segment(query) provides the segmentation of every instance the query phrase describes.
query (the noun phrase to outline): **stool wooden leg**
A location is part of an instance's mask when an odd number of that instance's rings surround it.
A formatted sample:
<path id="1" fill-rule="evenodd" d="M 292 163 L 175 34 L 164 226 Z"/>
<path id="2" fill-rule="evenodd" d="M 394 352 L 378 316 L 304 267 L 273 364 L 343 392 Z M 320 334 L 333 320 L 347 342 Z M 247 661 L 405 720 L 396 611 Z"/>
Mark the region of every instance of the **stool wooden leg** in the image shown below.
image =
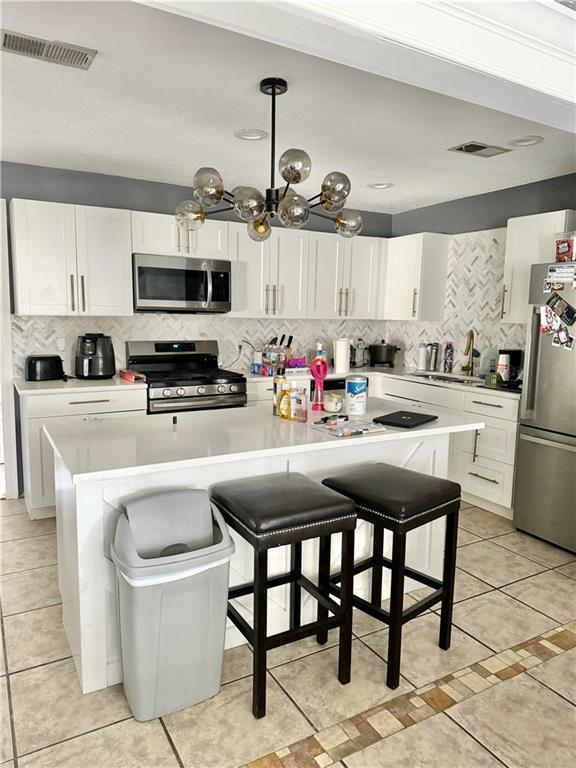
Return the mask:
<path id="1" fill-rule="evenodd" d="M 339 631 L 339 649 L 338 678 L 341 684 L 349 684 L 351 677 L 351 662 L 352 628 L 353 609 L 352 605 L 353 583 L 354 549 L 354 529 L 342 532 L 341 571 L 342 575 L 341 586 L 341 606 L 345 612 L 344 620 Z"/>
<path id="2" fill-rule="evenodd" d="M 293 581 L 290 585 L 290 628 L 293 629 L 300 627 L 301 623 L 301 586 L 297 583 Z M 296 578 L 301 576 L 302 572 L 302 542 L 291 544 L 291 563 L 290 567 L 292 575 Z"/>
<path id="3" fill-rule="evenodd" d="M 320 537 L 319 544 L 318 581 L 318 586 L 319 590 L 325 597 L 329 597 L 329 584 L 330 572 L 331 550 L 331 536 Z M 328 610 L 318 603 L 317 614 L 318 621 L 328 618 Z M 323 630 L 317 633 L 317 642 L 322 645 L 326 643 L 328 638 L 328 630 Z"/>
<path id="4" fill-rule="evenodd" d="M 445 544 L 443 568 L 443 584 L 444 596 L 442 600 L 439 642 L 439 647 L 445 650 L 449 649 L 451 644 L 452 617 L 453 611 L 456 560 L 457 554 L 458 512 L 448 514 L 446 521 Z"/>
<path id="5" fill-rule="evenodd" d="M 387 678 L 386 685 L 395 690 L 399 685 L 402 630 L 402 620 L 404 593 L 404 577 L 406 542 L 406 534 L 394 532 L 393 537 L 393 543 L 391 577 L 391 584 L 389 629 Z"/>
<path id="6" fill-rule="evenodd" d="M 267 614 L 267 567 L 268 555 L 267 550 L 254 552 L 254 633 L 253 656 L 253 714 L 256 719 L 265 716 L 266 706 L 266 662 Z"/>
<path id="7" fill-rule="evenodd" d="M 371 590 L 371 604 L 380 608 L 382 599 L 382 577 L 383 569 L 380 560 L 383 554 L 384 529 L 378 525 L 373 525 L 373 548 L 372 552 L 375 562 L 372 567 Z"/>

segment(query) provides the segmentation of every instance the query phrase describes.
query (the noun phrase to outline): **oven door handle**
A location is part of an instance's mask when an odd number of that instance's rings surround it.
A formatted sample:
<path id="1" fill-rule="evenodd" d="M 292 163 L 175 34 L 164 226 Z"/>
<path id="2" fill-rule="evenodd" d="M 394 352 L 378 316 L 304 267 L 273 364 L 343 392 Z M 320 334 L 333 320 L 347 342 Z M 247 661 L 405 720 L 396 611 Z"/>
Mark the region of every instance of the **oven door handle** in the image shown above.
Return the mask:
<path id="1" fill-rule="evenodd" d="M 213 290 L 212 271 L 210 268 L 206 270 L 207 280 L 207 296 L 206 300 L 208 305 L 211 305 L 212 301 Z"/>

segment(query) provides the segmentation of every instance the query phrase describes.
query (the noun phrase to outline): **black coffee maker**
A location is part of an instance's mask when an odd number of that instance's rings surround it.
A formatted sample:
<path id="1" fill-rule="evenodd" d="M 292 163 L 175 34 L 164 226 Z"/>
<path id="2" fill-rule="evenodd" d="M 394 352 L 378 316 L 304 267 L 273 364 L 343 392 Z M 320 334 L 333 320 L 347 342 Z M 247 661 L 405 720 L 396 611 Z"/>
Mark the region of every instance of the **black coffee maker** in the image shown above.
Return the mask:
<path id="1" fill-rule="evenodd" d="M 116 372 L 114 351 L 111 337 L 100 333 L 86 334 L 78 337 L 75 361 L 75 374 L 77 378 L 100 379 L 112 378 Z"/>

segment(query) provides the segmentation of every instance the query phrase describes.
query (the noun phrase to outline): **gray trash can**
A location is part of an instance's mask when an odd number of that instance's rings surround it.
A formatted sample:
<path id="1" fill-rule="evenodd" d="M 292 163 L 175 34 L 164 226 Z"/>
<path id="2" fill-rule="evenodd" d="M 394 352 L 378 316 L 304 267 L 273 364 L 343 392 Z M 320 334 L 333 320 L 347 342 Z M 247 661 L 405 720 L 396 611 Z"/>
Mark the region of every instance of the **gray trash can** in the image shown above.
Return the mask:
<path id="1" fill-rule="evenodd" d="M 234 551 L 234 544 L 219 511 L 211 505 L 207 491 L 185 489 L 157 492 L 128 502 L 118 522 L 111 551 L 117 574 L 122 654 L 125 695 L 136 720 L 147 720 L 185 708 L 215 695 L 220 687 L 225 635 L 230 559 Z"/>

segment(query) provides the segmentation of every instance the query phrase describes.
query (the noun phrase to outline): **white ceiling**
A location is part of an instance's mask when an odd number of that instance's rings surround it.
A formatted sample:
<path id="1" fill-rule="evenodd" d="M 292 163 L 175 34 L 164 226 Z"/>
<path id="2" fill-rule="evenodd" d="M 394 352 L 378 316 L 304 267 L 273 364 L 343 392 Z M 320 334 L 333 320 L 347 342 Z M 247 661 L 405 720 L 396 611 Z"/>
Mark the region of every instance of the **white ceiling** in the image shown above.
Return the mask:
<path id="1" fill-rule="evenodd" d="M 269 128 L 269 99 L 258 92 L 260 78 L 277 74 L 289 80 L 289 92 L 278 100 L 278 150 L 291 146 L 304 147 L 312 157 L 313 173 L 301 190 L 308 196 L 315 194 L 325 173 L 338 168 L 347 172 L 352 180 L 351 206 L 363 209 L 393 213 L 576 171 L 574 136 L 565 132 L 214 27 L 156 9 L 127 2 L 3 2 L 3 28 L 99 49 L 95 62 L 87 72 L 4 54 L 2 76 L 2 158 L 6 160 L 188 185 L 198 165 L 213 165 L 221 170 L 228 189 L 240 183 L 268 186 L 269 142 L 242 142 L 233 137 L 234 130 L 244 127 Z M 525 134 L 540 134 L 546 141 L 487 160 L 445 152 L 447 148 L 471 139 L 502 145 Z M 367 184 L 390 180 L 395 186 L 386 192 L 367 189 Z"/>

